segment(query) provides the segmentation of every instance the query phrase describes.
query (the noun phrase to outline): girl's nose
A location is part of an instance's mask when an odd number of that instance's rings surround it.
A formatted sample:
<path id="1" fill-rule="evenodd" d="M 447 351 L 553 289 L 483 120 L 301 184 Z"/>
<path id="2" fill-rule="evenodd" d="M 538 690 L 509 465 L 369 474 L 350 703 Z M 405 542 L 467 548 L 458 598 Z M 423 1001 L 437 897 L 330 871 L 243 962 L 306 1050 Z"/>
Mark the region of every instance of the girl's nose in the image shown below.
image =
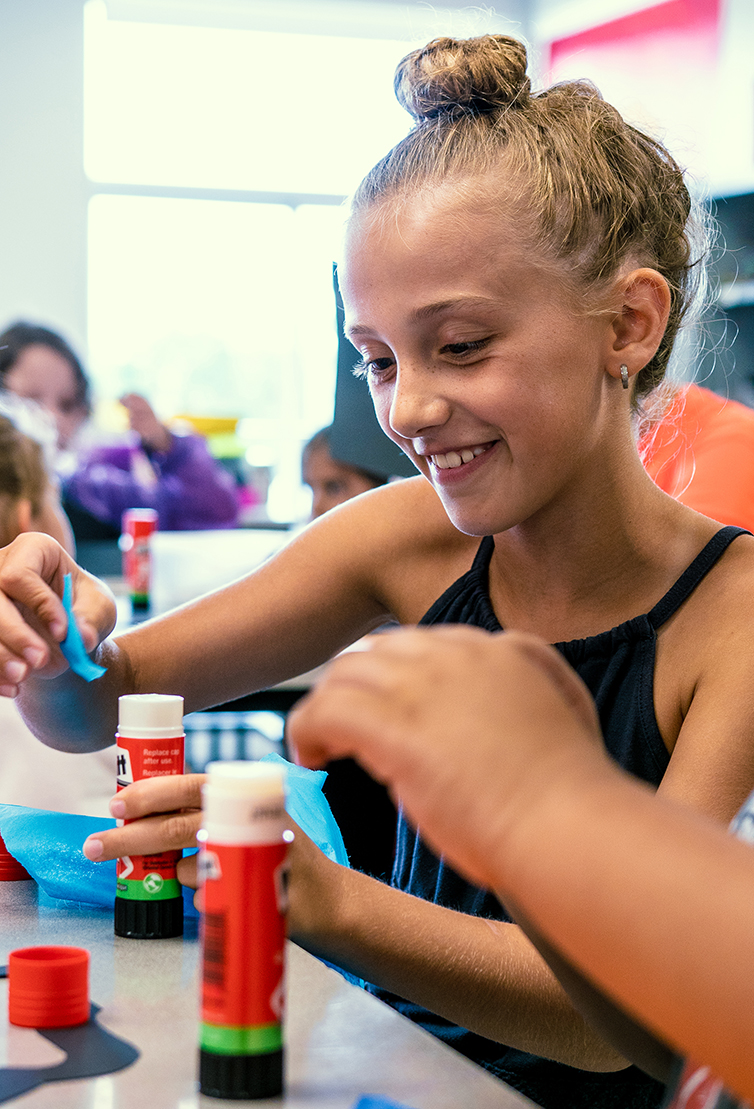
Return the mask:
<path id="1" fill-rule="evenodd" d="M 390 406 L 389 418 L 391 430 L 403 438 L 409 439 L 420 435 L 425 429 L 438 427 L 446 422 L 450 413 L 450 406 L 447 400 L 439 390 L 439 383 L 435 375 L 429 370 L 400 367 L 397 374 Z"/>

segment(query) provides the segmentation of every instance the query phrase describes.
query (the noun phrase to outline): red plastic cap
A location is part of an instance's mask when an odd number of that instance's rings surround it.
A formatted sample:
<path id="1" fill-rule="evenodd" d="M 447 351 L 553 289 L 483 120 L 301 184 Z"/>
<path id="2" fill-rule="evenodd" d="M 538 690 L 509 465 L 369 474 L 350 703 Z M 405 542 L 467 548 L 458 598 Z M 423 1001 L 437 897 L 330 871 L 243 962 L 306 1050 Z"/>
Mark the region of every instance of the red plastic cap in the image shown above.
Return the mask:
<path id="1" fill-rule="evenodd" d="M 20 949 L 10 953 L 8 965 L 9 991 L 9 1019 L 11 1024 L 24 1027 L 43 1028 L 65 1027 L 86 1023 L 90 1014 L 88 980 L 89 954 L 86 949 L 63 946 L 49 946 Z"/>
<path id="2" fill-rule="evenodd" d="M 157 529 L 158 515 L 154 509 L 128 509 L 122 515 L 122 531 L 124 535 L 130 536 L 135 539 L 149 536 Z"/>
<path id="3" fill-rule="evenodd" d="M 21 864 L 8 852 L 5 843 L 0 835 L 0 882 L 26 880 L 32 878 Z"/>

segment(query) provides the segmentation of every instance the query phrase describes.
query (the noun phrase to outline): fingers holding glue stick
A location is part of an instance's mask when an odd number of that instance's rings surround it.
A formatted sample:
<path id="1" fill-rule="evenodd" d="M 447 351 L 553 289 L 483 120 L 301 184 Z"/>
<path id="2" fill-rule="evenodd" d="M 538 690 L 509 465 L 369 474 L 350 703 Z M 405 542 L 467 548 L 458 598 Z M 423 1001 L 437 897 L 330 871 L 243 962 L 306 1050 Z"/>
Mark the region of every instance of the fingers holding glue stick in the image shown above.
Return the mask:
<path id="1" fill-rule="evenodd" d="M 111 814 L 118 820 L 127 820 L 133 822 L 123 826 L 98 832 L 84 841 L 83 854 L 92 861 L 101 862 L 123 857 L 192 847 L 196 847 L 196 834 L 201 824 L 201 787 L 207 777 L 201 774 L 187 774 L 146 779 L 134 783 L 119 791 L 110 803 Z M 192 868 L 180 868 L 179 875 L 182 884 L 196 887 L 192 881 L 183 881 L 183 874 L 190 878 Z"/>
<path id="2" fill-rule="evenodd" d="M 124 826 L 97 832 L 85 841 L 82 848 L 84 856 L 96 862 L 197 846 L 196 835 L 201 825 L 201 789 L 207 778 L 202 774 L 186 774 L 141 780 L 119 791 L 110 803 L 110 812 L 116 819 L 132 821 Z M 288 920 L 290 935 L 301 939 L 317 930 L 312 921 L 327 917 L 327 907 L 337 886 L 337 874 L 342 868 L 330 860 L 289 817 L 287 826 L 295 832 L 290 847 L 289 895 L 290 905 Z M 198 889 L 196 855 L 177 861 L 177 876 L 181 884 L 193 889 Z"/>

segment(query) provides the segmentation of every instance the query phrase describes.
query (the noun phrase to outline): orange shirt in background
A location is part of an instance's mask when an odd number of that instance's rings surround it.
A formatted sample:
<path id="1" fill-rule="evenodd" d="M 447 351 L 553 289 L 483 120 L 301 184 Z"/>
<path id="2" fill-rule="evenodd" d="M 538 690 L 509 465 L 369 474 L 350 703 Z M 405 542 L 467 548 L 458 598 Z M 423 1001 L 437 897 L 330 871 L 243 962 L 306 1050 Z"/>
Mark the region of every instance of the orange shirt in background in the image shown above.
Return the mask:
<path id="1" fill-rule="evenodd" d="M 700 386 L 692 384 L 682 387 L 659 422 L 638 444 L 647 472 L 661 489 L 693 509 L 724 524 L 735 524 L 754 531 L 754 410 L 740 403 L 726 399 Z"/>

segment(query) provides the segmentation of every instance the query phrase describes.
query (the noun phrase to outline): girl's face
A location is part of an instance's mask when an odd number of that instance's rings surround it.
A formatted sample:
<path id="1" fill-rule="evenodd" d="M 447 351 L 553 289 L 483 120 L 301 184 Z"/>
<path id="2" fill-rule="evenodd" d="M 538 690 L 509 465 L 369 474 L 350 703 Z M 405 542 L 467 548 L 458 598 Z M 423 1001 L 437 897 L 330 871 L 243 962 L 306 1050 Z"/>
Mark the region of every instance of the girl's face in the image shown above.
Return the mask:
<path id="1" fill-rule="evenodd" d="M 471 208 L 448 188 L 403 203 L 394 216 L 386 211 L 356 217 L 351 228 L 340 273 L 348 336 L 361 354 L 380 425 L 434 485 L 454 526 L 471 535 L 496 534 L 532 517 L 600 462 L 617 417 L 628 424 L 628 403 L 616 404 L 615 381 L 604 371 L 611 338 L 610 319 L 580 313 L 557 270 L 532 264 L 532 251 L 512 220 L 507 222 L 487 207 Z"/>
<path id="2" fill-rule="evenodd" d="M 24 349 L 4 378 L 4 387 L 19 396 L 36 402 L 48 411 L 54 420 L 58 431 L 58 446 L 65 449 L 87 416 L 78 397 L 75 377 L 71 366 L 65 357 L 43 344 L 34 343 Z"/>

